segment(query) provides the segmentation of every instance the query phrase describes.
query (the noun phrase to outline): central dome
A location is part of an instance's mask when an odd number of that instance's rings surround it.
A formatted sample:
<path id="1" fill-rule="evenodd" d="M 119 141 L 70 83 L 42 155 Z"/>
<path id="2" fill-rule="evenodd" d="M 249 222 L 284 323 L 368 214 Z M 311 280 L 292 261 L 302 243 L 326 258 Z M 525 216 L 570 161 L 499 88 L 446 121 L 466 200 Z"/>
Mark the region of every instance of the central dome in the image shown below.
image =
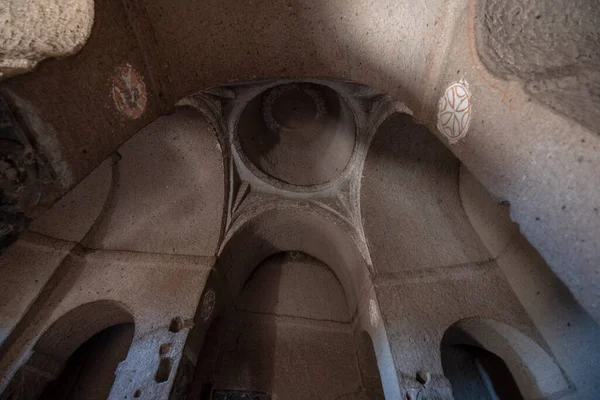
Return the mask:
<path id="1" fill-rule="evenodd" d="M 352 155 L 355 141 L 355 123 L 353 115 L 348 105 L 334 90 L 322 85 L 310 83 L 291 83 L 270 88 L 250 101 L 244 109 L 238 123 L 237 138 L 243 154 L 260 172 L 287 184 L 302 186 L 309 186 L 327 183 L 338 176 L 344 170 Z"/>

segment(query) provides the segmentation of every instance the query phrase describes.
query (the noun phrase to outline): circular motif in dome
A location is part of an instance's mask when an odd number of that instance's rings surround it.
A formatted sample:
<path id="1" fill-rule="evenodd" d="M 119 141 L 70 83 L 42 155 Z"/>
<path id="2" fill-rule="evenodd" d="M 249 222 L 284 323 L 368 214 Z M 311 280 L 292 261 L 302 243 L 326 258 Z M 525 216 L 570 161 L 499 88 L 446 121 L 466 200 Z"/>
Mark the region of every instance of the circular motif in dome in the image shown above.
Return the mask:
<path id="1" fill-rule="evenodd" d="M 334 179 L 341 174 L 352 157 L 355 141 L 355 122 L 353 114 L 346 102 L 332 89 L 322 85 L 310 83 L 293 83 L 276 86 L 267 90 L 249 102 L 242 112 L 238 122 L 237 139 L 241 151 L 254 168 L 270 177 L 288 184 L 300 186 L 310 186 L 324 184 Z"/>

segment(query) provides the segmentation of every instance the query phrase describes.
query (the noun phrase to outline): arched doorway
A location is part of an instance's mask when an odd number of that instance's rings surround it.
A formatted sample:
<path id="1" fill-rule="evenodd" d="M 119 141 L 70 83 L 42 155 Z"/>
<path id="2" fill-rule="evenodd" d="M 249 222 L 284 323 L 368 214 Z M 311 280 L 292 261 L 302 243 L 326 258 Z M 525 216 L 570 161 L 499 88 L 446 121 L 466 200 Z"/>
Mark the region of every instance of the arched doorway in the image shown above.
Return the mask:
<path id="1" fill-rule="evenodd" d="M 68 359 L 58 378 L 47 385 L 40 396 L 40 400 L 74 400 L 79 399 L 84 400 L 103 400 L 108 398 L 115 376 L 115 371 L 119 363 L 125 359 L 134 334 L 134 323 L 124 323 L 109 327 L 94 335 L 77 349 Z"/>
<path id="2" fill-rule="evenodd" d="M 36 399 L 69 400 L 81 399 L 94 400 L 106 399 L 109 395 L 115 378 L 115 371 L 119 363 L 125 359 L 134 335 L 134 327 L 133 318 L 123 305 L 113 301 L 97 301 L 80 306 L 68 312 L 51 325 L 34 345 L 30 358 L 17 372 L 0 398 L 2 400 L 32 400 Z"/>
<path id="3" fill-rule="evenodd" d="M 441 342 L 441 359 L 444 373 L 452 385 L 455 399 L 487 399 L 492 400 L 532 398 L 549 398 L 564 394 L 571 390 L 569 383 L 551 355 L 546 352 L 540 345 L 519 331 L 509 326 L 490 319 L 468 318 L 457 322 L 447 329 Z"/>
<path id="4" fill-rule="evenodd" d="M 442 350 L 442 365 L 444 373 L 452 385 L 453 396 L 457 399 L 502 400 L 522 400 L 523 397 L 510 371 L 502 359 L 493 353 L 479 347 L 466 345 L 443 345 Z"/>

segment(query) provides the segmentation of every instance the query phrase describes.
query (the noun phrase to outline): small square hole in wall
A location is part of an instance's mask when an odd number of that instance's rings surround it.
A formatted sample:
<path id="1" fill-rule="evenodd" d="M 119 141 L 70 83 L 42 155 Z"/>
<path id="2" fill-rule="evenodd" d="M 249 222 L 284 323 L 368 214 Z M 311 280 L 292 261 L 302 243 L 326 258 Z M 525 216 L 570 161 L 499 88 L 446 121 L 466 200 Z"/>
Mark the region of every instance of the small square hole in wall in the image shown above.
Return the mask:
<path id="1" fill-rule="evenodd" d="M 161 344 L 159 348 L 159 354 L 161 357 L 165 355 L 169 352 L 171 348 L 171 344 L 169 343 L 163 343 L 165 344 Z"/>
<path id="2" fill-rule="evenodd" d="M 169 378 L 173 365 L 173 359 L 171 358 L 162 358 L 160 361 L 155 377 L 155 381 L 158 383 L 166 382 Z"/>

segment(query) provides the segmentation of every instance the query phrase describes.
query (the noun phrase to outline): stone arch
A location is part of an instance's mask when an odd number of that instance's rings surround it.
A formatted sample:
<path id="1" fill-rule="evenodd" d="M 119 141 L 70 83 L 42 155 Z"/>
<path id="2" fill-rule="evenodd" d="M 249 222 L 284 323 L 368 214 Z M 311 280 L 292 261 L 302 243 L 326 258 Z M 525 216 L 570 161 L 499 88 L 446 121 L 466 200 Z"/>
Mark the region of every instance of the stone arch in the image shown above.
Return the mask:
<path id="1" fill-rule="evenodd" d="M 442 339 L 442 352 L 446 346 L 465 345 L 483 349 L 500 358 L 505 364 L 524 398 L 557 398 L 573 389 L 564 375 L 561 369 L 552 356 L 536 342 L 516 329 L 510 326 L 491 319 L 475 318 L 466 318 L 455 323 L 446 330 Z"/>
<path id="2" fill-rule="evenodd" d="M 66 354 L 68 356 L 87 340 L 95 334 L 111 326 L 126 323 L 134 323 L 132 315 L 125 306 L 118 302 L 110 300 L 100 300 L 81 305 L 67 312 L 49 327 L 36 343 L 33 348 L 33 352 L 42 352 L 60 358 Z"/>
<path id="3" fill-rule="evenodd" d="M 223 293 L 240 317 L 234 326 L 228 327 L 221 334 L 225 337 L 233 335 L 235 339 L 223 339 L 240 346 L 236 356 L 223 356 L 222 365 L 235 365 L 233 375 L 219 378 L 224 386 L 241 376 L 250 383 L 237 383 L 233 386 L 259 391 L 269 391 L 281 395 L 283 375 L 270 373 L 282 361 L 282 349 L 288 349 L 298 343 L 298 349 L 292 357 L 313 359 L 320 350 L 324 352 L 335 341 L 335 356 L 326 362 L 332 365 L 338 362 L 336 383 L 327 389 L 333 393 L 350 382 L 349 377 L 353 376 L 352 385 L 361 381 L 361 395 L 384 396 L 382 392 L 396 394 L 398 383 L 383 323 L 375 327 L 369 317 L 369 304 L 376 304 L 366 249 L 358 234 L 344 218 L 311 202 L 276 199 L 257 205 L 249 197 L 234 217 L 212 273 L 222 283 Z M 302 274 L 319 277 L 323 281 L 306 292 L 316 296 L 296 307 L 276 297 L 283 286 L 288 295 L 299 299 L 305 296 L 298 291 L 306 277 Z M 363 375 L 357 360 L 357 351 L 361 343 L 360 333 L 368 337 L 369 368 Z M 295 338 L 289 329 L 296 324 L 307 336 Z M 256 293 L 270 294 L 260 302 L 256 300 Z M 352 396 L 358 393 L 341 391 L 337 395 Z M 320 301 L 333 301 L 320 310 Z M 322 330 L 323 336 L 316 342 L 317 335 L 316 330 Z M 253 356 L 260 353 L 260 362 L 254 363 Z M 319 343 L 316 349 L 307 343 Z M 314 395 L 315 387 L 306 389 Z M 233 334 L 239 328 L 243 335 Z M 215 390 L 228 388 L 215 386 Z M 251 372 L 239 375 L 242 370 Z M 354 360 L 350 364 L 342 360 Z M 278 272 L 279 267 L 287 272 Z"/>
<path id="4" fill-rule="evenodd" d="M 110 300 L 100 300 L 81 305 L 67 312 L 50 325 L 33 346 L 31 353 L 27 362 L 21 366 L 9 384 L 3 395 L 2 399 L 10 399 L 13 394 L 25 399 L 35 399 L 46 394 L 45 390 L 50 383 L 61 377 L 62 371 L 70 366 L 70 357 L 87 345 L 89 340 L 115 327 L 126 327 L 125 331 L 120 334 L 125 340 L 119 340 L 120 343 L 112 343 L 110 335 L 103 340 L 109 340 L 106 349 L 114 350 L 112 345 L 121 347 L 122 342 L 126 342 L 128 350 L 133 338 L 134 318 L 126 307 L 118 302 Z M 101 363 L 97 370 L 110 378 L 101 382 L 111 386 L 114 380 L 110 371 L 100 371 L 103 367 L 117 368 L 113 363 Z M 94 392 L 109 394 L 110 387 L 96 387 Z M 119 357 L 121 352 L 117 350 Z"/>
<path id="5" fill-rule="evenodd" d="M 305 203 L 300 204 L 291 202 L 277 205 L 273 208 L 255 211 L 237 224 L 226 239 L 220 253 L 216 268 L 225 278 L 233 298 L 239 293 L 254 270 L 264 260 L 277 253 L 292 251 L 302 252 L 323 262 L 333 271 L 344 289 L 351 316 L 357 308 L 362 290 L 369 281 L 369 268 L 362 251 L 350 230 L 341 219 L 315 206 Z"/>

